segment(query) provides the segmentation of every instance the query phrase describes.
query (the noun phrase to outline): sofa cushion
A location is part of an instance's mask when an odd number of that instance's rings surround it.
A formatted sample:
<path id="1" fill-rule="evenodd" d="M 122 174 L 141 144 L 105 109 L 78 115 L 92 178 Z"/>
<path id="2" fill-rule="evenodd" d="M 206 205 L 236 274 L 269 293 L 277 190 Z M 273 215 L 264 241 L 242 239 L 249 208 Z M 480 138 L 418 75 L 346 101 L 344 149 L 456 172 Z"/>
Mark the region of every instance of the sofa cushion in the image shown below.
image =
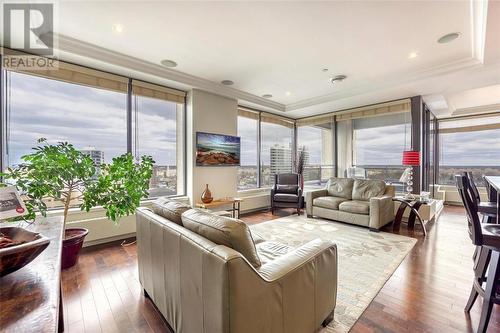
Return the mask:
<path id="1" fill-rule="evenodd" d="M 276 187 L 276 193 L 282 193 L 297 194 L 298 192 L 298 185 L 285 185 L 277 184 Z"/>
<path id="2" fill-rule="evenodd" d="M 265 241 L 256 245 L 257 252 L 260 259 L 263 265 L 276 259 L 294 249 L 293 247 L 280 243 L 272 241 Z"/>
<path id="3" fill-rule="evenodd" d="M 298 202 L 298 195 L 294 194 L 284 193 L 276 193 L 274 196 L 274 201 L 281 202 L 291 202 L 293 203 Z"/>
<path id="4" fill-rule="evenodd" d="M 369 215 L 369 211 L 370 205 L 369 201 L 363 201 L 352 200 L 348 201 L 345 201 L 339 204 L 339 210 L 342 211 L 357 214 Z"/>
<path id="5" fill-rule="evenodd" d="M 327 191 L 330 196 L 339 197 L 347 199 L 352 199 L 352 195 L 354 180 L 349 178 L 330 178 L 326 186 Z"/>
<path id="6" fill-rule="evenodd" d="M 370 198 L 383 195 L 385 191 L 386 183 L 382 180 L 373 180 L 355 179 L 352 194 L 352 200 L 362 200 L 366 201 L 370 200 Z"/>
<path id="7" fill-rule="evenodd" d="M 314 199 L 313 202 L 313 206 L 315 206 L 330 209 L 338 210 L 339 208 L 339 204 L 345 201 L 347 201 L 347 199 L 338 197 L 328 196 L 324 196 L 326 197 L 319 197 Z"/>
<path id="8" fill-rule="evenodd" d="M 241 220 L 215 215 L 206 211 L 198 209 L 190 209 L 182 214 L 182 222 L 184 227 L 208 239 L 217 244 L 229 247 L 239 252 L 256 268 L 260 267 L 261 263 L 257 253 L 251 233 L 247 225 Z"/>
<path id="9" fill-rule="evenodd" d="M 152 203 L 152 209 L 154 213 L 163 217 L 179 225 L 182 225 L 181 217 L 182 213 L 192 208 L 189 205 L 163 197 L 160 197 Z"/>

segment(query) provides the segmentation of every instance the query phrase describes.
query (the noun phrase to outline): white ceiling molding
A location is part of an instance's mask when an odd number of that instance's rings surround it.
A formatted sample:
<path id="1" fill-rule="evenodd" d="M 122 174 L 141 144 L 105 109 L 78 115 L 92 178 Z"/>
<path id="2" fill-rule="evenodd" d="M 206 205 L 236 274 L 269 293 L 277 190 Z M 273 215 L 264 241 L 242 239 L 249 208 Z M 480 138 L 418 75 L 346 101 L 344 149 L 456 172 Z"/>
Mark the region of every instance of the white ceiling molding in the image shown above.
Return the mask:
<path id="1" fill-rule="evenodd" d="M 480 61 L 482 64 L 484 61 L 484 54 L 486 34 L 487 17 L 488 9 L 488 0 L 479 0 L 470 2 L 471 10 L 471 28 L 472 34 L 471 43 L 472 53 L 473 57 Z"/>
<path id="2" fill-rule="evenodd" d="M 498 112 L 500 111 L 500 103 L 497 104 L 485 105 L 474 107 L 465 108 L 457 109 L 456 110 L 452 112 L 452 116 L 459 116 L 477 114 L 491 113 Z"/>
<path id="3" fill-rule="evenodd" d="M 285 111 L 285 105 L 271 100 L 267 99 L 239 90 L 225 86 L 221 84 L 162 66 L 116 52 L 88 43 L 80 41 L 70 37 L 58 34 L 54 37 L 58 40 L 58 50 L 79 56 L 130 69 L 180 83 L 186 86 L 200 89 L 227 97 L 246 101 L 277 111 Z"/>

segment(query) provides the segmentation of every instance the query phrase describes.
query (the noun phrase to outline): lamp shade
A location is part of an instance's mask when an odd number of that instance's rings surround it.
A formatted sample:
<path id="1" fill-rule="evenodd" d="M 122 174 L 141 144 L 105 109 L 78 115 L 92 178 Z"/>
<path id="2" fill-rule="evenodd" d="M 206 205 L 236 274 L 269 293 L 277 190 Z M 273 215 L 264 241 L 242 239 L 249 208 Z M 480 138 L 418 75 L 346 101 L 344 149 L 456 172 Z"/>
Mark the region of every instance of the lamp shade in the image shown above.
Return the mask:
<path id="1" fill-rule="evenodd" d="M 402 162 L 403 166 L 419 166 L 420 164 L 420 152 L 418 151 L 404 151 L 403 153 L 403 157 Z"/>

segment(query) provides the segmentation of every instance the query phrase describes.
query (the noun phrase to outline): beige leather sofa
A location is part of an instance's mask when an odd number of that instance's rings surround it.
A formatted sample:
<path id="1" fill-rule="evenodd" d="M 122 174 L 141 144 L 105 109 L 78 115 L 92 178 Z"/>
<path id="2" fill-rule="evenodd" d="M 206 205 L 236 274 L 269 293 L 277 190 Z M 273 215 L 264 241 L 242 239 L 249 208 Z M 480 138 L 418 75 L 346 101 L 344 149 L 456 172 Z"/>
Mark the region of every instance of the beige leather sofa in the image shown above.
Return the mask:
<path id="1" fill-rule="evenodd" d="M 368 227 L 372 230 L 377 230 L 394 220 L 394 203 L 392 200 L 395 194 L 395 187 L 391 185 L 386 185 L 384 181 L 378 180 L 357 179 L 345 178 L 331 178 L 327 183 L 326 188 L 323 189 L 306 192 L 306 210 L 307 216 L 315 216 L 324 218 Z"/>
<path id="2" fill-rule="evenodd" d="M 254 233 L 242 221 L 216 215 L 161 198 L 151 209 L 141 208 L 137 210 L 137 232 L 139 277 L 146 296 L 150 297 L 176 333 L 257 333 L 311 333 L 332 320 L 336 302 L 337 286 L 337 249 L 334 243 L 317 239 L 296 248 L 265 240 Z"/>

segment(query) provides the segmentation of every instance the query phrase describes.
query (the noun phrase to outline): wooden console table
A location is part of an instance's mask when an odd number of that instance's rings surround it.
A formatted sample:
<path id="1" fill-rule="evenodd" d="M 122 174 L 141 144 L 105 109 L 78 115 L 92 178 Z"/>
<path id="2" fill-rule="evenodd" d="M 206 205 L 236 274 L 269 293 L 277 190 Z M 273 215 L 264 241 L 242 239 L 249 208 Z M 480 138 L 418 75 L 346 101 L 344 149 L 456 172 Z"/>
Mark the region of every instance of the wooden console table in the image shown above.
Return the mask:
<path id="1" fill-rule="evenodd" d="M 50 239 L 50 244 L 38 257 L 24 267 L 17 271 L 0 278 L 0 332 L 14 332 L 18 333 L 33 332 L 41 333 L 50 332 L 62 332 L 64 328 L 61 288 L 61 257 L 63 233 L 63 222 L 62 217 L 50 217 L 52 218 L 41 219 L 26 229 L 42 234 Z"/>
<path id="2" fill-rule="evenodd" d="M 244 201 L 240 198 L 227 198 L 223 199 L 216 199 L 209 203 L 204 203 L 200 202 L 196 203 L 196 207 L 206 209 L 216 208 L 217 207 L 230 205 L 233 207 L 232 208 L 228 210 L 231 212 L 231 217 L 235 218 L 239 218 L 240 216 L 240 210 L 241 202 Z"/>

